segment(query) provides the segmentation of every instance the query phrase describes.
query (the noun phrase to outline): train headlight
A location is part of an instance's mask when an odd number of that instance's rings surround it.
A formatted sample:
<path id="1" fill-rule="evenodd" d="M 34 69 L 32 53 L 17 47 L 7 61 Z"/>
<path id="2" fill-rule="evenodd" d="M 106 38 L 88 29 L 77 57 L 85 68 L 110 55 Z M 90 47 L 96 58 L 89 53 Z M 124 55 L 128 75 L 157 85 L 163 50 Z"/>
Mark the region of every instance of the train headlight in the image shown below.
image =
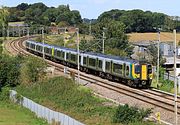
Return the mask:
<path id="1" fill-rule="evenodd" d="M 142 81 L 142 85 L 146 85 L 146 81 Z"/>

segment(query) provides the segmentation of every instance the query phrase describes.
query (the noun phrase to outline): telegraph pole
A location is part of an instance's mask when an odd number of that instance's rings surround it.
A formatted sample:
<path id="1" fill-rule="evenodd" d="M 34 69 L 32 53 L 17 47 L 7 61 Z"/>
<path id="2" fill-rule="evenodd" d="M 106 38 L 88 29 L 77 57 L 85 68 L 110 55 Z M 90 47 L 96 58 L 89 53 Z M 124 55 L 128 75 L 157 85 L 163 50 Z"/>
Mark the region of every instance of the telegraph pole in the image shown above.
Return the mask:
<path id="1" fill-rule="evenodd" d="M 9 40 L 9 25 L 7 28 L 7 36 Z"/>
<path id="2" fill-rule="evenodd" d="M 91 22 L 90 20 L 89 29 L 89 35 L 91 35 Z"/>
<path id="3" fill-rule="evenodd" d="M 160 44 L 159 46 L 160 42 L 160 30 L 158 30 L 158 54 L 157 67 L 157 87 L 159 83 L 159 64 L 160 60 L 159 62 L 160 58 L 159 60 L 160 56 L 159 50 L 161 50 L 159 48 Z"/>
<path id="4" fill-rule="evenodd" d="M 77 35 L 77 47 L 78 57 L 78 61 L 77 59 L 78 63 L 78 84 L 80 84 L 80 73 L 79 68 L 80 70 L 79 57 L 80 53 L 79 52 L 79 28 L 76 29 Z"/>
<path id="5" fill-rule="evenodd" d="M 43 59 L 45 59 L 44 48 L 44 27 L 42 27 L 42 36 L 43 48 Z"/>
<path id="6" fill-rule="evenodd" d="M 27 27 L 27 35 L 29 41 L 29 27 Z"/>
<path id="7" fill-rule="evenodd" d="M 175 106 L 174 104 L 175 116 L 175 125 L 178 125 L 177 111 L 177 79 L 176 66 L 176 30 L 173 30 L 174 34 L 174 98 Z"/>
<path id="8" fill-rule="evenodd" d="M 105 44 L 104 46 L 105 36 L 105 32 L 106 28 L 103 27 L 103 43 L 102 48 L 102 52 L 104 55 L 104 51 L 105 47 L 104 48 Z"/>
<path id="9" fill-rule="evenodd" d="M 18 31 L 19 37 L 20 39 L 20 26 L 18 26 Z"/>

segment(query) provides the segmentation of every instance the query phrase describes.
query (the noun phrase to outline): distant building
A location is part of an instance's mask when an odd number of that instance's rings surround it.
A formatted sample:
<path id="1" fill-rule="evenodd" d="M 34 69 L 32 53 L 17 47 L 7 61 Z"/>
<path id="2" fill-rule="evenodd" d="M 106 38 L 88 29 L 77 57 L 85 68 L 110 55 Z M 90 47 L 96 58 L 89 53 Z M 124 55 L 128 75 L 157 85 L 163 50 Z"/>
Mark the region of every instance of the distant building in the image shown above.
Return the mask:
<path id="1" fill-rule="evenodd" d="M 53 34 L 57 34 L 68 33 L 66 32 L 71 33 L 75 33 L 76 31 L 76 27 L 60 27 L 62 28 L 55 26 L 53 26 L 48 29 L 50 29 L 50 33 Z"/>
<path id="2" fill-rule="evenodd" d="M 160 52 L 162 56 L 173 56 L 173 45 L 172 44 L 164 43 L 160 43 Z"/>
<path id="3" fill-rule="evenodd" d="M 67 27 L 67 32 L 70 33 L 75 33 L 76 31 L 76 27 Z"/>
<path id="4" fill-rule="evenodd" d="M 8 25 L 10 27 L 27 27 L 29 25 L 23 22 L 9 22 Z"/>
<path id="5" fill-rule="evenodd" d="M 163 65 L 163 66 L 166 70 L 166 71 L 171 73 L 169 74 L 173 73 L 174 68 L 173 70 L 174 66 L 174 57 L 166 57 L 166 61 Z M 176 65 L 177 63 L 176 68 L 176 75 L 179 76 L 180 76 L 180 59 L 178 58 L 176 58 Z"/>

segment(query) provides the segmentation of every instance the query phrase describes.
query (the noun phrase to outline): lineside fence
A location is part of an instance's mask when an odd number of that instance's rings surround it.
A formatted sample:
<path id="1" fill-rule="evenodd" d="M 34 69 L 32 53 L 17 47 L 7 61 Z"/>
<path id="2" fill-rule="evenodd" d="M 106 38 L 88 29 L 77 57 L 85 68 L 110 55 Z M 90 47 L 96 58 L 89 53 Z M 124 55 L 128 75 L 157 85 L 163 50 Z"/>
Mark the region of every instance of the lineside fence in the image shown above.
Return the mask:
<path id="1" fill-rule="evenodd" d="M 33 112 L 40 118 L 46 119 L 49 124 L 62 125 L 85 125 L 76 120 L 62 113 L 57 112 L 50 109 L 34 102 L 31 100 L 18 94 L 17 93 L 16 91 L 12 90 L 10 90 L 10 98 L 12 101 L 17 103 L 27 108 Z"/>
<path id="2" fill-rule="evenodd" d="M 164 74 L 164 79 L 167 80 L 174 81 L 174 76 L 170 75 L 171 74 L 167 75 L 169 74 L 167 73 Z M 180 81 L 180 77 L 178 75 L 177 79 L 177 83 L 179 83 Z"/>

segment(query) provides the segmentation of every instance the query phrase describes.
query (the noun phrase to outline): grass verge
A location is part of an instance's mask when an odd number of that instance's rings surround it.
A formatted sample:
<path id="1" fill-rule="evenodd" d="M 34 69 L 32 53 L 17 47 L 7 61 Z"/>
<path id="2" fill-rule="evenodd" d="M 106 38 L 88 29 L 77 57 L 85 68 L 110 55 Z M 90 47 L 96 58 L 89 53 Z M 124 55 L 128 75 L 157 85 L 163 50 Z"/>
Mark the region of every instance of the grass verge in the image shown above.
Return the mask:
<path id="1" fill-rule="evenodd" d="M 113 124 L 113 125 L 117 124 L 119 125 L 119 123 L 113 123 L 112 119 L 117 109 L 117 106 L 114 106 L 110 101 L 100 98 L 97 97 L 92 94 L 91 90 L 85 87 L 76 84 L 70 79 L 62 77 L 55 77 L 57 78 L 52 78 L 43 82 L 34 83 L 33 85 L 23 85 L 23 84 L 18 87 L 17 88 L 18 93 L 21 93 L 22 95 L 27 97 L 45 106 L 68 115 L 82 122 L 83 123 L 90 125 L 109 125 Z M 141 122 L 143 123 L 139 123 L 139 125 L 143 125 L 147 123 Z"/>
<path id="2" fill-rule="evenodd" d="M 46 121 L 41 119 L 38 119 L 35 115 L 35 114 L 29 111 L 29 110 L 17 105 L 14 105 L 6 101 L 0 101 L 0 125 L 48 125 Z"/>

